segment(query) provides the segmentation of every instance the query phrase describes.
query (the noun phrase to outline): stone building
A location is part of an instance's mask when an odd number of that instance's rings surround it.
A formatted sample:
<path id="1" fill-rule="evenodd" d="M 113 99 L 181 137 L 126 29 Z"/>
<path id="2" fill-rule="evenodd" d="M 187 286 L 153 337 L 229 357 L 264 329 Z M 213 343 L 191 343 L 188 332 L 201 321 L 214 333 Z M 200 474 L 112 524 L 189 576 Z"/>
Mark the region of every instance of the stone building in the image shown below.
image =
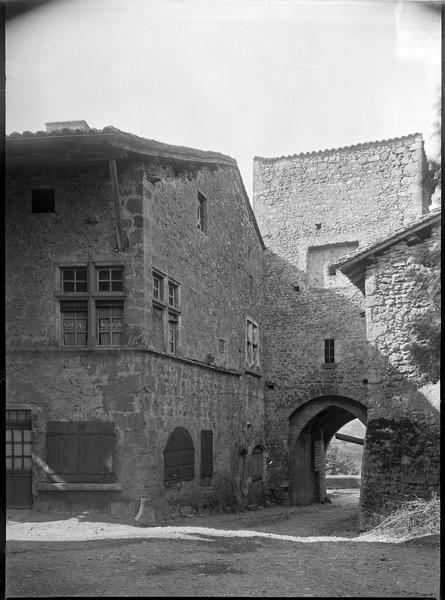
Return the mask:
<path id="1" fill-rule="evenodd" d="M 337 262 L 419 221 L 428 211 L 431 195 L 428 167 L 420 134 L 363 144 L 349 147 L 278 158 L 255 158 L 253 207 L 267 248 L 265 252 L 265 293 L 264 316 L 266 436 L 271 463 L 268 474 L 271 487 L 278 493 L 287 491 L 292 504 L 324 501 L 326 494 L 324 471 L 325 451 L 332 437 L 340 427 L 355 418 L 367 423 L 379 404 L 384 412 L 385 394 L 376 385 L 376 353 L 367 323 L 367 310 L 363 291 L 351 282 L 345 269 L 338 270 Z M 377 468 L 384 447 L 365 442 L 365 468 L 362 475 L 361 506 L 369 510 L 383 508 L 378 502 L 387 495 L 384 469 Z M 428 495 L 431 482 L 415 487 L 416 492 Z M 419 401 L 417 410 L 421 413 L 430 410 Z M 389 495 L 396 496 L 401 490 L 393 486 Z M 412 411 L 410 423 L 417 419 L 417 412 Z M 434 437 L 432 444 L 437 452 L 437 441 Z M 402 370 L 400 377 L 404 381 L 406 374 Z M 367 463 L 371 450 L 373 458 Z"/>
<path id="2" fill-rule="evenodd" d="M 262 374 L 262 255 L 264 246 L 235 161 L 228 156 L 154 142 L 108 127 L 100 131 L 90 129 L 84 121 L 48 123 L 46 131 L 10 135 L 7 140 L 6 264 L 7 268 L 7 445 L 8 505 L 13 506 L 93 506 L 135 515 L 140 499 L 145 498 L 153 516 L 221 502 L 247 501 L 259 489 L 264 469 L 264 422 Z"/>
<path id="3" fill-rule="evenodd" d="M 393 332 L 390 313 L 375 308 L 387 306 L 375 290 L 381 267 L 382 285 L 391 286 L 391 311 L 401 304 L 415 315 L 426 307 L 408 293 L 409 275 L 401 266 L 403 252 L 415 263 L 423 246 L 436 239 L 438 216 L 428 214 L 431 194 L 428 167 L 420 134 L 291 157 L 254 159 L 254 213 L 250 206 L 235 160 L 227 156 L 143 139 L 111 127 L 94 131 L 83 121 L 48 123 L 46 132 L 11 134 L 7 140 L 7 465 L 9 505 L 99 507 L 126 514 L 139 514 L 149 521 L 180 512 L 226 505 L 241 507 L 266 495 L 295 505 L 326 500 L 325 450 L 336 431 L 357 417 L 367 426 L 361 503 L 363 515 L 411 493 L 426 495 L 437 487 L 437 413 L 425 397 L 423 367 L 411 364 L 403 331 Z M 387 427 L 424 439 L 411 453 L 396 437 L 385 439 Z M 423 459 L 429 464 L 424 481 L 419 479 Z"/>
<path id="4" fill-rule="evenodd" d="M 434 211 L 408 226 L 362 250 L 352 257 L 341 262 L 338 267 L 365 295 L 366 317 L 366 335 L 370 365 L 369 402 L 362 494 L 362 511 L 364 515 L 373 513 L 382 507 L 391 507 L 407 496 L 428 496 L 439 487 L 440 460 L 439 451 L 440 423 L 439 414 L 440 404 L 438 379 L 440 375 L 440 212 Z"/>

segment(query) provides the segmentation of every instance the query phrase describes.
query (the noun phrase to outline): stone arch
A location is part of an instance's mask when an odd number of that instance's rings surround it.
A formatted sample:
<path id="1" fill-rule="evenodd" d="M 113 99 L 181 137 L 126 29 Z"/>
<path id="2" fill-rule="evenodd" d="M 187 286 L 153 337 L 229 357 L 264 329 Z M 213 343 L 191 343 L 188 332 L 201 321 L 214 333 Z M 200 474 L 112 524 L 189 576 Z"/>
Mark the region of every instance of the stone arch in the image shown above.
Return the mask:
<path id="1" fill-rule="evenodd" d="M 176 427 L 170 435 L 164 449 L 164 484 L 168 485 L 183 481 L 190 481 L 194 479 L 195 475 L 195 450 L 192 438 L 188 431 L 182 427 Z"/>
<path id="2" fill-rule="evenodd" d="M 294 410 L 289 417 L 289 434 L 288 447 L 289 469 L 289 500 L 292 505 L 305 504 L 325 500 L 325 480 L 324 469 L 325 451 L 334 434 L 344 425 L 354 419 L 359 418 L 366 426 L 367 416 L 367 409 L 365 405 L 348 397 L 335 395 L 325 395 L 313 398 Z"/>

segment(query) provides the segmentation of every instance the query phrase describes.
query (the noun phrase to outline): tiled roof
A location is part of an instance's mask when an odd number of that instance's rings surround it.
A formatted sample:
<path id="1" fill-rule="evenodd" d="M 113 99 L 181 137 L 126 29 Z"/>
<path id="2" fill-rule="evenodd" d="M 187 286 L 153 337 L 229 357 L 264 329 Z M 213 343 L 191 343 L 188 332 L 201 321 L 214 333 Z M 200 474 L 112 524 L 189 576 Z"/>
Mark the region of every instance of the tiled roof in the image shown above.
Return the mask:
<path id="1" fill-rule="evenodd" d="M 210 160 L 213 162 L 224 164 L 236 165 L 236 160 L 228 155 L 212 151 L 206 151 L 183 146 L 169 144 L 146 138 L 141 137 L 131 133 L 123 131 L 113 126 L 108 126 L 101 129 L 91 128 L 87 131 L 80 129 L 76 129 L 66 128 L 50 132 L 42 131 L 33 132 L 29 131 L 25 131 L 22 133 L 14 132 L 6 136 L 6 141 L 19 140 L 23 141 L 38 138 L 53 138 L 71 136 L 81 136 L 85 138 L 107 134 L 114 134 L 118 140 L 129 145 L 144 154 L 150 155 L 151 152 L 157 155 L 161 154 L 166 157 L 172 155 L 189 159 L 204 160 L 202 161 Z"/>
<path id="2" fill-rule="evenodd" d="M 429 235 L 428 231 L 430 226 L 440 222 L 441 218 L 441 211 L 440 208 L 421 216 L 417 221 L 397 230 L 391 234 L 377 240 L 371 244 L 345 256 L 342 260 L 337 263 L 337 267 L 355 283 L 360 289 L 364 290 L 364 282 L 367 260 L 374 255 L 380 254 L 393 245 L 412 237 L 415 240 L 423 239 Z"/>
<path id="3" fill-rule="evenodd" d="M 318 151 L 304 152 L 291 155 L 276 157 L 267 157 L 255 156 L 253 161 L 270 162 L 274 162 L 285 159 L 290 159 L 307 157 L 312 156 L 319 156 L 346 151 L 349 151 L 357 149 L 363 149 L 374 146 L 389 144 L 414 138 L 422 137 L 422 133 L 415 133 L 404 136 L 398 137 L 375 141 L 371 141 L 352 145 L 335 148 L 319 150 Z"/>

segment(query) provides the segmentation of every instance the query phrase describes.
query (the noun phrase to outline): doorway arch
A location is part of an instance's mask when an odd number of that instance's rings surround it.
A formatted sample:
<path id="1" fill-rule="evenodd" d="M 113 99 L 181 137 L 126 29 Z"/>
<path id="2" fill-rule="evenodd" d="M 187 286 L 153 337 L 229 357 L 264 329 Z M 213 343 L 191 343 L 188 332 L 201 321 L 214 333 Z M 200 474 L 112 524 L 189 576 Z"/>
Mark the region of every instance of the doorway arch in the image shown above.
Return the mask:
<path id="1" fill-rule="evenodd" d="M 325 453 L 330 441 L 337 431 L 347 423 L 357 418 L 366 426 L 367 416 L 367 410 L 364 405 L 350 398 L 332 395 L 327 395 L 314 398 L 308 401 L 294 411 L 289 418 L 289 438 L 288 442 L 289 472 L 289 500 L 291 505 L 304 505 L 326 500 L 325 468 Z"/>

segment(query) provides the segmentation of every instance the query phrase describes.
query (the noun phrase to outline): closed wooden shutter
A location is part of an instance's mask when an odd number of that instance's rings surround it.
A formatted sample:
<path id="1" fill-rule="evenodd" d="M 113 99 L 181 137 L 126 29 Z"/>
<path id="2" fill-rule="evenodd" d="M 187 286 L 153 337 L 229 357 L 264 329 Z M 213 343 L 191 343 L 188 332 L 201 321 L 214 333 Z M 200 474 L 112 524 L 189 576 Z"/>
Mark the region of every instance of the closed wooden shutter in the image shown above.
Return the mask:
<path id="1" fill-rule="evenodd" d="M 164 350 L 164 334 L 163 313 L 163 309 L 159 307 L 153 305 L 152 322 L 153 327 L 152 334 L 152 343 L 155 348 L 162 351 Z"/>
<path id="2" fill-rule="evenodd" d="M 213 430 L 201 430 L 201 478 L 211 478 L 213 475 Z"/>
<path id="3" fill-rule="evenodd" d="M 63 480 L 69 482 L 103 482 L 115 480 L 114 467 L 114 424 L 109 422 L 47 422 L 47 461 L 50 469 Z"/>

